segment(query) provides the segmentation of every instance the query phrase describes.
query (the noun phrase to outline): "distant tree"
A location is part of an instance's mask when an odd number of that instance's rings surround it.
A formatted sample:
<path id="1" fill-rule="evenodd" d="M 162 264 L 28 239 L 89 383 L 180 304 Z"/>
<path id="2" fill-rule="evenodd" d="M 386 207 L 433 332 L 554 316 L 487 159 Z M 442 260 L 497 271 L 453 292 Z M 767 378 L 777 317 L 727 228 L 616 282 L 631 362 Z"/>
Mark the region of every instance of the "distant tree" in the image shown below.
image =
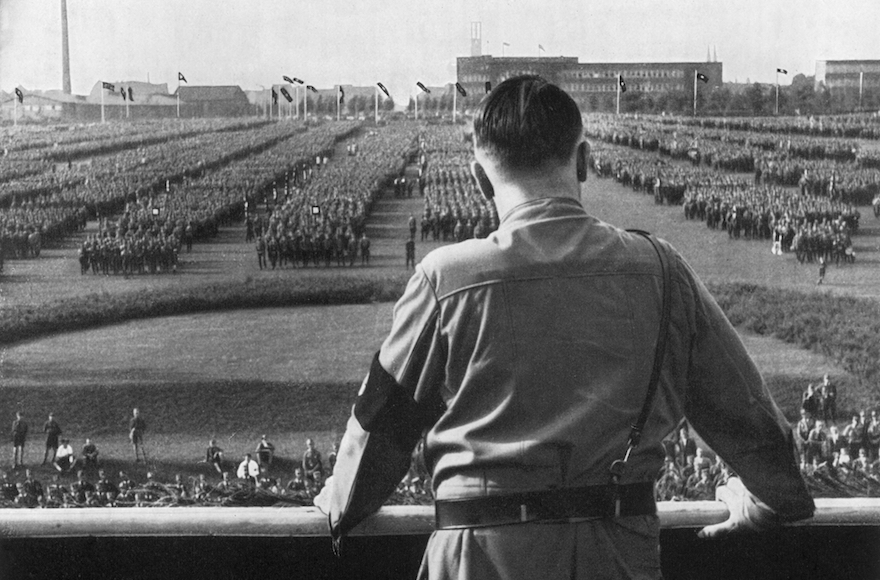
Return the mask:
<path id="1" fill-rule="evenodd" d="M 767 102 L 764 90 L 758 82 L 754 83 L 746 89 L 744 94 L 749 107 L 749 113 L 755 116 L 760 116 L 767 113 Z"/>
<path id="2" fill-rule="evenodd" d="M 408 113 L 409 112 L 413 112 L 415 107 L 415 101 L 413 97 L 410 97 L 407 108 Z"/>
<path id="3" fill-rule="evenodd" d="M 394 101 L 392 97 L 387 97 L 382 103 L 382 108 L 383 106 L 385 111 L 391 111 L 393 110 L 395 105 Z"/>
<path id="4" fill-rule="evenodd" d="M 706 113 L 710 115 L 722 115 L 726 112 L 732 96 L 731 90 L 728 87 L 723 86 L 719 87 L 713 87 L 706 101 Z"/>
<path id="5" fill-rule="evenodd" d="M 791 85 L 786 91 L 791 112 L 798 111 L 802 114 L 811 114 L 815 112 L 815 104 L 816 93 L 814 87 L 814 77 L 808 77 L 802 74 L 798 74 L 793 77 Z"/>

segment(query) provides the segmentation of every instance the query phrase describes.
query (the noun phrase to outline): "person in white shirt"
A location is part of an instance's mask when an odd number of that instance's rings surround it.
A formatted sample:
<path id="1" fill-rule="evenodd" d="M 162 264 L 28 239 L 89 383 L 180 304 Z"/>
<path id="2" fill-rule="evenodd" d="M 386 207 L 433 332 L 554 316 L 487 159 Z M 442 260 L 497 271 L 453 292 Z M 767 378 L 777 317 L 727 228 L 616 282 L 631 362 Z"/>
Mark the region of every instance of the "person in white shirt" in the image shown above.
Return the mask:
<path id="1" fill-rule="evenodd" d="M 54 465 L 57 470 L 61 472 L 65 472 L 72 469 L 76 461 L 73 448 L 70 444 L 69 439 L 61 439 L 61 446 L 57 449 Z"/>
<path id="2" fill-rule="evenodd" d="M 245 480 L 252 485 L 256 485 L 256 480 L 260 473 L 260 468 L 258 463 L 253 459 L 251 454 L 247 453 L 242 462 L 238 465 L 237 474 L 238 478 Z"/>

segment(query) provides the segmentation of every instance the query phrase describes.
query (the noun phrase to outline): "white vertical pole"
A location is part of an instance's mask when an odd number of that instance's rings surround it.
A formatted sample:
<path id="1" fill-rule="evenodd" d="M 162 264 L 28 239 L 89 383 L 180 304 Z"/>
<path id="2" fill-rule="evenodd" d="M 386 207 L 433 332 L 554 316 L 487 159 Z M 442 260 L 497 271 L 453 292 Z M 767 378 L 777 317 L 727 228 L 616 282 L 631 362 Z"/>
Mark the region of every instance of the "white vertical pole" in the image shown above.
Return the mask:
<path id="1" fill-rule="evenodd" d="M 341 107 L 340 98 L 340 93 L 341 85 L 337 85 L 336 103 L 337 107 L 337 121 L 340 121 L 340 105 Z"/>
<path id="2" fill-rule="evenodd" d="M 104 96 L 105 88 L 104 90 L 103 85 L 102 83 L 101 94 L 101 120 L 102 124 L 105 123 L 105 119 L 104 100 Z"/>
<path id="3" fill-rule="evenodd" d="M 620 82 L 621 78 L 621 73 L 618 73 L 618 76 L 616 80 L 617 87 L 616 88 L 616 114 L 619 115 L 620 113 L 620 106 L 621 84 Z"/>
<path id="4" fill-rule="evenodd" d="M 861 110 L 862 106 L 863 84 L 863 78 L 864 74 L 863 71 L 860 71 L 859 90 L 859 110 Z"/>
<path id="5" fill-rule="evenodd" d="M 14 111 L 13 116 L 14 124 L 17 128 L 17 110 L 18 98 L 16 94 L 13 100 L 14 104 Z"/>
<path id="6" fill-rule="evenodd" d="M 178 90 L 176 95 L 177 97 L 177 117 L 179 120 L 180 116 L 180 102 L 179 91 L 179 87 L 178 85 Z"/>
<path id="7" fill-rule="evenodd" d="M 307 112 L 307 110 L 308 90 L 306 89 L 305 88 L 303 92 L 304 96 L 304 120 L 307 124 L 308 117 Z"/>
<path id="8" fill-rule="evenodd" d="M 453 86 L 453 123 L 454 125 L 456 121 L 457 105 L 457 91 L 458 93 L 457 87 Z"/>
<path id="9" fill-rule="evenodd" d="M 374 86 L 375 94 L 375 124 L 378 125 L 378 120 L 379 120 L 378 116 L 379 98 L 378 94 L 379 92 L 378 86 L 376 86 L 375 88 Z"/>
<path id="10" fill-rule="evenodd" d="M 777 68 L 776 75 L 776 84 L 775 107 L 775 113 L 778 117 L 779 111 L 779 85 L 778 78 L 779 72 Z"/>
<path id="11" fill-rule="evenodd" d="M 418 118 L 418 101 L 419 93 L 417 92 L 414 98 L 415 106 L 415 119 L 417 122 Z"/>
<path id="12" fill-rule="evenodd" d="M 696 117 L 697 97 L 697 71 L 695 68 L 694 73 L 694 77 L 693 104 L 693 116 Z"/>

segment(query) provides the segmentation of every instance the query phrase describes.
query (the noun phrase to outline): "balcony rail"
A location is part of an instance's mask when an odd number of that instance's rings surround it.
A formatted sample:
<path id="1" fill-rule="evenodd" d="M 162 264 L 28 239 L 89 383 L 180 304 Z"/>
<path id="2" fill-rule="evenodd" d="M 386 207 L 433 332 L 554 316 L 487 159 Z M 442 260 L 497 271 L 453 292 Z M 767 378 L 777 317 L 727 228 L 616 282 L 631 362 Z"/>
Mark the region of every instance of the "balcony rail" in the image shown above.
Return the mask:
<path id="1" fill-rule="evenodd" d="M 320 537 L 328 534 L 327 517 L 314 507 L 275 508 L 271 507 L 178 507 L 174 508 L 95 508 L 73 509 L 0 509 L 0 538 L 149 537 L 180 537 L 184 536 L 223 537 Z M 433 508 L 429 506 L 387 506 L 358 526 L 351 536 L 392 536 L 429 535 L 433 529 Z M 790 525 L 794 527 L 829 526 L 857 526 L 880 527 L 880 499 L 871 498 L 816 499 L 816 515 L 811 519 Z M 723 521 L 728 516 L 724 504 L 716 501 L 693 502 L 659 502 L 658 509 L 662 529 L 698 528 Z"/>

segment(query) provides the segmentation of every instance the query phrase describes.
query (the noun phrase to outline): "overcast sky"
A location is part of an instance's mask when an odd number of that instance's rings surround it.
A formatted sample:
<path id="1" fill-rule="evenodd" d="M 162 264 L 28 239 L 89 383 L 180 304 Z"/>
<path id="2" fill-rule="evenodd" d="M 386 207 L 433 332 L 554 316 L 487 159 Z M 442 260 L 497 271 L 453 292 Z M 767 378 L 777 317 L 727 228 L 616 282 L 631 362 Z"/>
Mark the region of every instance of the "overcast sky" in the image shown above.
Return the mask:
<path id="1" fill-rule="evenodd" d="M 724 81 L 774 82 L 777 66 L 790 71 L 779 81 L 785 85 L 796 73 L 815 74 L 815 60 L 879 58 L 880 3 L 876 0 L 667 0 L 379 0 L 68 0 L 72 92 L 85 95 L 96 81 L 149 80 L 176 86 L 178 70 L 183 72 L 190 84 L 236 84 L 248 89 L 280 82 L 282 75 L 296 76 L 322 89 L 338 83 L 364 85 L 382 81 L 400 102 L 415 90 L 414 81 L 436 86 L 455 79 L 455 57 L 470 55 L 470 22 L 482 21 L 483 54 L 537 57 L 539 43 L 546 49 L 544 56 L 577 56 L 581 62 L 705 61 L 711 46 L 724 66 Z M 60 0 L 0 0 L 0 89 L 61 89 Z"/>

